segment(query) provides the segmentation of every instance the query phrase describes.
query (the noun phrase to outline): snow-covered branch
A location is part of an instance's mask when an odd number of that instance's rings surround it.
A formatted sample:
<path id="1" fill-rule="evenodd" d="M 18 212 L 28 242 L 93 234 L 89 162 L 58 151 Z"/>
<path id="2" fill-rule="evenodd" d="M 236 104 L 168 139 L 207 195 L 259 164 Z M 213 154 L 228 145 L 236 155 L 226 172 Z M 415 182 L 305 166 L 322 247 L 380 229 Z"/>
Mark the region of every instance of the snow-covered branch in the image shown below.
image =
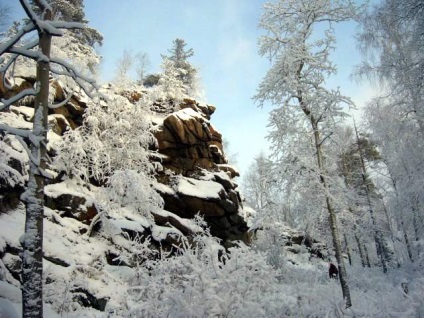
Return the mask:
<path id="1" fill-rule="evenodd" d="M 0 55 L 1 55 L 6 52 L 9 48 L 13 47 L 23 36 L 35 30 L 35 27 L 33 23 L 29 23 L 27 24 L 17 32 L 17 34 L 10 39 L 4 43 L 0 45 Z"/>
<path id="2" fill-rule="evenodd" d="M 7 108 L 14 103 L 27 96 L 35 95 L 36 94 L 36 90 L 34 89 L 26 89 L 24 90 L 12 97 L 6 100 L 2 99 L 0 102 L 0 111 L 1 111 Z"/>
<path id="3" fill-rule="evenodd" d="M 49 61 L 48 57 L 47 57 L 40 52 L 38 51 L 28 50 L 24 48 L 18 47 L 12 47 L 7 50 L 7 52 L 15 54 L 26 57 L 32 59 L 36 61 L 40 61 L 49 62 Z"/>
<path id="4" fill-rule="evenodd" d="M 74 89 L 69 93 L 68 93 L 66 97 L 62 102 L 54 104 L 50 104 L 49 107 L 51 109 L 55 109 L 61 107 L 65 105 L 70 101 L 72 97 L 74 92 L 75 92 L 75 89 Z"/>

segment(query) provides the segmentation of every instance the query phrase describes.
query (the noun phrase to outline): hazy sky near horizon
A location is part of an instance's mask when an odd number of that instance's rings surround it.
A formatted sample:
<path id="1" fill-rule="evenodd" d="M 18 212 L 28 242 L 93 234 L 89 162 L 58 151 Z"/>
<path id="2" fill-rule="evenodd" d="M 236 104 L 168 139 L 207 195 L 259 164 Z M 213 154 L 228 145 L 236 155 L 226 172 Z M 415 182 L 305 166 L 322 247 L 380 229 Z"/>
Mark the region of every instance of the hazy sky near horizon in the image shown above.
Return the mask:
<path id="1" fill-rule="evenodd" d="M 153 73 L 158 71 L 161 60 L 161 54 L 167 54 L 176 38 L 185 39 L 188 48 L 193 48 L 195 55 L 189 60 L 199 69 L 208 104 L 214 105 L 218 108 L 210 121 L 230 143 L 229 152 L 238 154 L 236 164 L 243 176 L 256 155 L 263 151 L 268 151 L 269 145 L 266 140 L 268 112 L 273 108 L 269 105 L 260 110 L 252 99 L 270 64 L 266 58 L 258 55 L 258 37 L 263 31 L 257 28 L 265 0 L 163 0 L 159 1 L 139 0 L 84 0 L 85 12 L 90 26 L 99 30 L 104 35 L 104 44 L 98 51 L 102 55 L 101 76 L 102 81 L 109 81 L 113 79 L 117 61 L 122 56 L 124 49 L 133 53 L 146 52 L 151 60 L 151 68 L 146 71 Z M 337 48 L 331 57 L 338 67 L 339 74 L 328 82 L 331 87 L 340 86 L 342 94 L 349 96 L 360 106 L 371 96 L 372 88 L 364 82 L 361 86 L 350 78 L 354 66 L 360 62 L 360 55 L 356 48 L 354 36 L 356 27 L 355 23 L 343 23 L 336 26 Z"/>

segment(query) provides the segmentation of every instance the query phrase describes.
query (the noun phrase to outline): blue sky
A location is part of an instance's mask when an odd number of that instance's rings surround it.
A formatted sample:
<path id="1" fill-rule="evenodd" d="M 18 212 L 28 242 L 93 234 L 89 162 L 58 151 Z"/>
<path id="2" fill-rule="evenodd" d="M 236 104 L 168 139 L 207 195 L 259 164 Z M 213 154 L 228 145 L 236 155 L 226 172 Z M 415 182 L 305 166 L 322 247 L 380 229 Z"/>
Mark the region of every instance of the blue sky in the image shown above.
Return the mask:
<path id="1" fill-rule="evenodd" d="M 104 35 L 104 45 L 98 50 L 103 58 L 101 69 L 102 80 L 112 80 L 117 61 L 125 49 L 134 53 L 143 52 L 148 53 L 152 66 L 148 71 L 157 72 L 161 61 L 161 54 L 166 54 L 175 38 L 183 38 L 187 43 L 187 47 L 194 49 L 195 54 L 190 61 L 199 68 L 208 103 L 216 106 L 217 109 L 211 120 L 214 125 L 230 143 L 230 152 L 239 154 L 237 165 L 243 176 L 255 156 L 262 150 L 266 151 L 269 147 L 265 137 L 267 133 L 267 119 L 271 106 L 261 109 L 257 108 L 252 99 L 261 80 L 270 66 L 268 61 L 257 54 L 257 39 L 261 32 L 257 27 L 262 11 L 263 0 L 108 0 L 85 0 L 85 12 L 90 26 L 99 30 Z M 338 46 L 332 57 L 339 69 L 339 75 L 328 83 L 333 86 L 340 86 L 343 94 L 352 97 L 359 106 L 370 97 L 372 89 L 364 84 L 359 85 L 350 79 L 353 66 L 361 61 L 354 39 L 355 23 L 345 23 L 337 26 L 336 31 Z"/>

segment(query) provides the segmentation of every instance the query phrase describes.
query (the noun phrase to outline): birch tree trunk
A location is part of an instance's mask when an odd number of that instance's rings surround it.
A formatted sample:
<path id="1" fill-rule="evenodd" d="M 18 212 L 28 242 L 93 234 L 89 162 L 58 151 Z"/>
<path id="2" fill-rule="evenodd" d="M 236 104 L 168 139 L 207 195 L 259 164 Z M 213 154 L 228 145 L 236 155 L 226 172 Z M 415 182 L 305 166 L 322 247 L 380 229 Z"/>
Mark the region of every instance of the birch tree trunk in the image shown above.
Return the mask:
<path id="1" fill-rule="evenodd" d="M 329 192 L 329 188 L 328 183 L 325 176 L 325 172 L 322 153 L 322 144 L 317 124 L 314 120 L 313 116 L 309 115 L 311 122 L 312 127 L 314 131 L 314 138 L 316 153 L 316 157 L 319 171 L 320 175 L 320 181 L 324 189 L 325 199 L 326 203 L 326 207 L 329 214 L 329 220 L 333 242 L 333 246 L 338 266 L 339 272 L 339 278 L 342 290 L 343 297 L 346 302 L 346 308 L 352 307 L 350 292 L 347 281 L 347 273 L 345 267 L 342 253 L 342 249 L 339 231 L 337 225 L 337 220 L 336 216 L 331 200 Z"/>
<path id="2" fill-rule="evenodd" d="M 412 251 L 409 238 L 408 237 L 404 224 L 403 220 L 402 219 L 401 224 L 403 233 L 406 247 L 407 248 L 408 256 L 411 262 L 414 262 L 412 254 Z"/>
<path id="3" fill-rule="evenodd" d="M 43 294 L 42 290 L 43 276 L 43 226 L 44 204 L 44 193 L 45 179 L 42 173 L 45 171 L 47 163 L 47 149 L 46 151 L 48 125 L 47 125 L 50 67 L 49 62 L 51 42 L 51 35 L 47 32 L 43 32 L 39 29 L 39 48 L 41 52 L 48 59 L 39 59 L 37 62 L 37 88 L 38 92 L 35 97 L 34 108 L 33 131 L 36 140 L 31 143 L 31 156 L 28 186 L 25 196 L 26 211 L 25 230 L 25 235 L 20 239 L 23 247 L 22 262 L 22 310 L 24 318 L 43 318 Z"/>

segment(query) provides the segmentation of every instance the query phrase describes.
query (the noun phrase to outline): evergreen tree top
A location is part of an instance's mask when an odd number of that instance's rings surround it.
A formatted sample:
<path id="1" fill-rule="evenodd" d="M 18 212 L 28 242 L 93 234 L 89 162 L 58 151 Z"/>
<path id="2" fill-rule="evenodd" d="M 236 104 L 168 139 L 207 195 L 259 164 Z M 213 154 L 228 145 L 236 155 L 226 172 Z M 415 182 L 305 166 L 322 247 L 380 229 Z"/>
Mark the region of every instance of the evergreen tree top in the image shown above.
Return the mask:
<path id="1" fill-rule="evenodd" d="M 61 20 L 69 22 L 75 22 L 85 23 L 89 22 L 85 19 L 84 6 L 83 0 L 46 0 L 52 8 L 54 17 Z M 82 43 L 87 44 L 93 47 L 97 44 L 101 46 L 103 43 L 103 37 L 100 32 L 96 30 L 89 27 L 84 28 L 86 29 L 78 29 L 72 31 L 75 35 Z M 39 14 L 36 4 L 37 0 L 31 0 L 30 2 L 32 6 L 34 11 Z"/>

